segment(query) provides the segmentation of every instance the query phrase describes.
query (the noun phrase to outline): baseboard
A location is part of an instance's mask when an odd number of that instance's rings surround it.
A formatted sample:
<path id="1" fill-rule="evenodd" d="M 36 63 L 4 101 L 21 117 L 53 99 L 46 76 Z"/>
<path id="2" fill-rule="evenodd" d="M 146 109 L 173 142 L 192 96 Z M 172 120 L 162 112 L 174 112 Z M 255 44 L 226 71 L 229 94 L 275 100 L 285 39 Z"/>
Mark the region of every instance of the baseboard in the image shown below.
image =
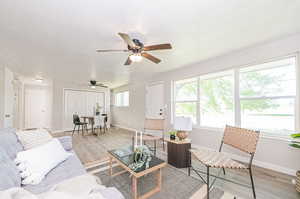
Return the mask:
<path id="1" fill-rule="evenodd" d="M 55 130 L 50 132 L 53 134 L 61 133 L 67 131 L 69 130 L 67 130 Z"/>
<path id="2" fill-rule="evenodd" d="M 287 174 L 292 176 L 296 176 L 296 170 L 284 167 L 269 163 L 257 160 L 256 161 L 254 157 L 253 164 L 253 165 L 267 169 L 268 169 L 282 173 Z M 249 158 L 234 154 L 225 152 L 223 152 L 234 159 L 242 162 L 247 163 L 249 162 Z M 211 148 L 199 146 L 199 145 L 192 144 L 192 147 L 195 148 L 205 148 L 209 150 L 213 150 Z"/>
<path id="3" fill-rule="evenodd" d="M 137 131 L 137 129 L 132 128 L 121 125 L 116 124 L 112 124 L 113 127 L 121 128 L 126 130 L 133 131 Z"/>
<path id="4" fill-rule="evenodd" d="M 69 132 L 74 130 L 71 128 L 67 129 L 57 130 L 51 131 L 52 134 L 54 134 L 65 132 Z M 110 127 L 111 126 L 107 126 L 108 130 Z M 88 130 L 91 130 L 91 128 L 88 128 Z M 77 128 L 76 131 L 77 133 Z"/>

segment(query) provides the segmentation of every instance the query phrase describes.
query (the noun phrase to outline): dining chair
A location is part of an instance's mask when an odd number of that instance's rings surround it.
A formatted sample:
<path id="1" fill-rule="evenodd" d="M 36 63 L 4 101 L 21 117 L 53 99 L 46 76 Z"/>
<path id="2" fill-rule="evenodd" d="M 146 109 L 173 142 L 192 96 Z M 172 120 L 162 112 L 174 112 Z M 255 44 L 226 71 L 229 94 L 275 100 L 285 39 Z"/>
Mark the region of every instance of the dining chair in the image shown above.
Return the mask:
<path id="1" fill-rule="evenodd" d="M 190 149 L 191 154 L 195 159 L 201 163 L 206 166 L 206 172 L 201 171 L 194 168 L 191 163 L 188 169 L 188 173 L 190 176 L 191 169 L 196 172 L 196 173 L 206 185 L 207 191 L 206 199 L 209 199 L 209 193 L 213 185 L 217 179 L 221 179 L 235 184 L 242 185 L 242 184 L 220 177 L 220 171 L 224 171 L 223 172 L 225 176 L 225 169 L 239 169 L 248 170 L 251 182 L 251 186 L 243 185 L 252 188 L 253 198 L 256 198 L 256 195 L 254 183 L 252 171 L 252 162 L 255 154 L 260 132 L 258 131 L 250 130 L 242 128 L 234 127 L 226 125 L 222 141 L 218 152 L 205 149 Z M 250 155 L 250 159 L 248 164 L 244 164 L 236 161 L 228 157 L 223 153 L 221 152 L 224 144 L 228 145 L 242 152 L 246 153 Z M 210 175 L 210 168 L 215 168 L 220 169 L 218 175 Z M 215 178 L 210 185 L 210 178 L 212 176 Z M 199 174 L 206 174 L 206 180 Z"/>
<path id="2" fill-rule="evenodd" d="M 87 132 L 87 124 L 89 124 L 85 122 L 81 122 L 79 116 L 77 114 L 73 114 L 73 120 L 74 128 L 72 133 L 72 137 L 73 136 L 77 126 L 78 128 L 78 134 L 79 136 L 80 126 L 82 129 L 82 135 L 84 135 L 84 128 Z"/>
<path id="3" fill-rule="evenodd" d="M 107 125 L 108 119 L 108 115 L 104 113 L 100 115 L 103 116 L 104 122 L 103 126 L 104 134 L 108 129 Z"/>
<path id="4" fill-rule="evenodd" d="M 99 136 L 102 131 L 103 127 L 104 129 L 105 123 L 105 117 L 101 115 L 96 115 L 94 116 L 94 120 L 95 132 L 98 128 L 98 131 L 97 136 Z"/>

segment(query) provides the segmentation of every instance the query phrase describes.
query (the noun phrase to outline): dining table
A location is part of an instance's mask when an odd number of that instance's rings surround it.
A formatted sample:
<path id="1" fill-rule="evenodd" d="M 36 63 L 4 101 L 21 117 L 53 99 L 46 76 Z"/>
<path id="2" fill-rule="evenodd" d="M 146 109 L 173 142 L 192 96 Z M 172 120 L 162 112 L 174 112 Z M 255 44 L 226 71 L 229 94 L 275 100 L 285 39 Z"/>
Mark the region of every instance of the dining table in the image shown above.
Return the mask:
<path id="1" fill-rule="evenodd" d="M 94 116 L 81 116 L 81 118 L 82 118 L 84 123 L 87 123 L 91 125 L 92 129 L 92 133 L 94 134 L 95 133 L 94 128 Z"/>

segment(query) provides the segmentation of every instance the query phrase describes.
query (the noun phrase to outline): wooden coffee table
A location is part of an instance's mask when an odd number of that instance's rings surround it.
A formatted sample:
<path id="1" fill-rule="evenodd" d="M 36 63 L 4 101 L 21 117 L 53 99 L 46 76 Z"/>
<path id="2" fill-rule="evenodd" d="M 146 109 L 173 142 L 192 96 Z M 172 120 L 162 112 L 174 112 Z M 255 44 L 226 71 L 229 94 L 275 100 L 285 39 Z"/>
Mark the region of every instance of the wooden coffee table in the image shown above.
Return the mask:
<path id="1" fill-rule="evenodd" d="M 114 152 L 117 150 L 110 150 L 112 151 L 108 151 L 110 161 L 110 168 L 109 172 L 111 177 L 112 177 L 128 172 L 131 174 L 132 178 L 132 189 L 133 199 L 145 199 L 160 191 L 161 190 L 162 182 L 162 168 L 166 166 L 167 164 L 166 162 L 152 155 L 152 159 L 149 164 L 149 168 L 148 169 L 142 168 L 137 171 L 133 171 L 129 166 L 133 161 L 133 154 L 126 155 L 121 157 Z M 156 184 L 155 188 L 154 188 L 148 192 L 140 196 L 138 195 L 137 184 L 137 180 L 141 177 L 154 172 L 156 172 Z M 113 162 L 115 162 L 125 170 L 115 173 L 113 173 Z"/>

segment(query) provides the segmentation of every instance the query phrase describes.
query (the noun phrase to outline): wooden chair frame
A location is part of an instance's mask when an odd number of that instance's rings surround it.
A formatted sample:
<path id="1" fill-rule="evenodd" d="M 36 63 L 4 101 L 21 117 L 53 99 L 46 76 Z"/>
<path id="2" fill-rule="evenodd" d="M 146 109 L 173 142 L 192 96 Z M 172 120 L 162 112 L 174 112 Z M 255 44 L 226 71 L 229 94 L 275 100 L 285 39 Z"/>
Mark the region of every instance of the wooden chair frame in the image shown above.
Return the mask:
<path id="1" fill-rule="evenodd" d="M 143 140 L 144 145 L 146 145 L 146 141 L 153 141 L 153 146 L 148 146 L 151 151 L 153 151 L 154 155 L 155 156 L 156 156 L 157 146 L 157 140 L 162 140 L 163 144 L 163 149 L 165 152 L 165 147 L 164 130 L 164 119 L 150 119 L 146 118 L 145 121 L 144 128 L 144 132 L 146 132 L 146 130 L 154 130 L 161 131 L 162 135 L 162 137 L 161 138 L 157 136 L 145 133 L 144 133 L 146 138 L 146 136 L 150 137 L 150 136 L 154 138 L 152 140 L 152 138 L 148 140 Z M 132 138 L 132 146 L 134 146 L 134 135 Z M 156 138 L 158 139 L 155 139 Z"/>
<path id="2" fill-rule="evenodd" d="M 163 143 L 163 151 L 165 151 L 165 147 L 164 130 L 164 119 L 150 119 L 146 118 L 145 121 L 144 128 L 144 132 L 146 132 L 146 130 L 154 130 L 161 131 L 162 135 L 161 139 Z M 149 148 L 154 151 L 154 155 L 156 156 L 157 146 L 156 140 L 153 140 L 154 144 L 154 146 Z M 150 135 L 156 137 L 158 136 L 152 135 Z M 146 133 L 145 133 L 146 135 L 148 134 Z M 143 143 L 146 144 L 146 142 Z"/>
<path id="3" fill-rule="evenodd" d="M 191 169 L 200 177 L 200 179 L 206 184 L 207 188 L 207 199 L 209 199 L 209 191 L 210 193 L 212 187 L 216 180 L 216 179 L 220 179 L 225 181 L 250 188 L 252 188 L 253 198 L 256 199 L 256 195 L 253 177 L 252 170 L 252 164 L 254 156 L 256 150 L 256 146 L 258 139 L 257 137 L 257 140 L 255 144 L 255 149 L 251 151 L 251 150 L 246 151 L 236 146 L 232 145 L 229 143 L 224 142 L 225 134 L 225 132 L 219 148 L 219 152 L 222 152 L 223 145 L 226 144 L 238 149 L 244 152 L 246 152 L 251 155 L 250 156 L 249 162 L 246 169 L 249 171 L 250 180 L 251 182 L 251 187 L 250 185 L 246 185 L 235 181 L 220 177 L 220 171 L 222 171 L 222 169 L 225 176 L 226 172 L 225 174 L 225 169 L 224 167 L 220 168 L 220 169 L 217 175 L 214 175 L 210 174 L 210 168 L 212 168 L 208 165 L 204 165 L 206 166 L 206 172 L 199 170 L 195 169 L 192 165 L 192 158 L 190 158 L 190 164 L 188 168 L 188 174 L 190 177 Z M 210 178 L 211 176 L 214 177 L 214 178 L 211 184 L 210 183 Z M 206 176 L 206 181 L 201 175 L 201 174 L 205 174 Z M 232 127 L 226 126 L 226 128 L 233 128 L 240 129 L 242 128 Z M 260 132 L 258 131 L 253 131 L 251 132 L 256 132 L 259 138 L 259 136 Z"/>

